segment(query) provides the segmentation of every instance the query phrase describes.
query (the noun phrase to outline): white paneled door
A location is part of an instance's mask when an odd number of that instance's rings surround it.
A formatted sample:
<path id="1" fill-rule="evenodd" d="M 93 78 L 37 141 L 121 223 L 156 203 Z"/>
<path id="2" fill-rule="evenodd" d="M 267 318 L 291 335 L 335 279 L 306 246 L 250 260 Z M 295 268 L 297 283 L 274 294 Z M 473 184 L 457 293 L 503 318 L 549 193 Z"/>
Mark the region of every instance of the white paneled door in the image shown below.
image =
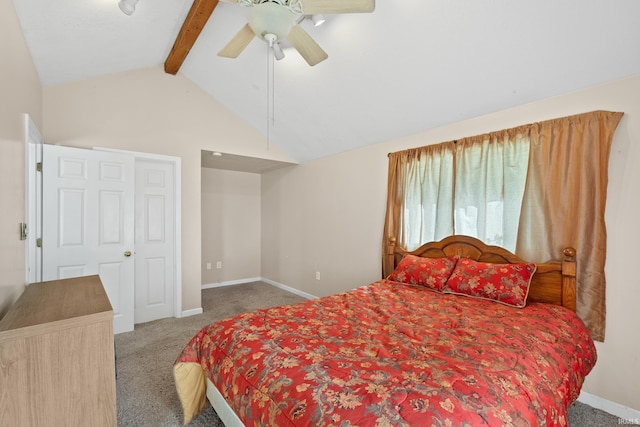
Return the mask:
<path id="1" fill-rule="evenodd" d="M 136 248 L 135 289 L 135 324 L 172 316 L 174 312 L 175 268 L 175 196 L 174 163 L 150 160 L 136 160 L 135 209 Z"/>
<path id="2" fill-rule="evenodd" d="M 134 222 L 135 163 L 133 156 L 117 153 L 106 152 L 43 144 L 43 213 L 42 256 L 43 260 L 42 281 L 99 274 L 114 310 L 114 332 L 118 333 L 133 330 L 134 320 Z"/>

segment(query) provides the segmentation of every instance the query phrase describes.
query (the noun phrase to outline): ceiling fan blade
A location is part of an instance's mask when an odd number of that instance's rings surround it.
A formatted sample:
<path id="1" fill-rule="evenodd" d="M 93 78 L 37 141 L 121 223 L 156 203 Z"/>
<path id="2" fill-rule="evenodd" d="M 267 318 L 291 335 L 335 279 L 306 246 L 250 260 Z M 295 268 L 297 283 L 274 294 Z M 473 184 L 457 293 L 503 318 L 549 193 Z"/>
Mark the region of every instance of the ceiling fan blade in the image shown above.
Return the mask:
<path id="1" fill-rule="evenodd" d="M 228 43 L 218 54 L 218 56 L 232 58 L 236 58 L 246 47 L 253 39 L 255 35 L 253 31 L 247 23 Z"/>
<path id="2" fill-rule="evenodd" d="M 326 14 L 353 13 L 360 13 L 373 12 L 375 8 L 375 0 L 302 0 L 302 6 L 305 15 Z"/>
<path id="3" fill-rule="evenodd" d="M 328 58 L 327 54 L 311 37 L 300 25 L 296 24 L 292 28 L 287 38 L 293 46 L 311 67 Z"/>

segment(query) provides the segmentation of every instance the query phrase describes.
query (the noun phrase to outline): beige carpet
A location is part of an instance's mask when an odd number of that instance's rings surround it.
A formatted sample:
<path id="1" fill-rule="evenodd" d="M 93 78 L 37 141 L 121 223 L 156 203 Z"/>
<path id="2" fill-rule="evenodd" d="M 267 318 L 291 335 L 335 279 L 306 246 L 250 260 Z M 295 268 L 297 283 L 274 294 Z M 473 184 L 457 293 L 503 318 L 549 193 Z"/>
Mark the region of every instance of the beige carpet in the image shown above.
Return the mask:
<path id="1" fill-rule="evenodd" d="M 182 412 L 175 389 L 172 374 L 172 364 L 188 341 L 206 324 L 229 317 L 236 314 L 256 309 L 299 302 L 304 298 L 264 283 L 256 282 L 246 284 L 203 290 L 202 295 L 203 314 L 180 319 L 169 318 L 137 325 L 134 331 L 116 335 L 115 340 L 116 349 L 117 397 L 118 426 L 126 426 L 161 427 L 182 425 Z M 569 409 L 569 426 L 574 427 L 603 427 L 619 425 L 619 418 L 577 402 Z M 222 427 L 222 424 L 210 406 L 190 423 L 190 427 L 210 426 Z"/>

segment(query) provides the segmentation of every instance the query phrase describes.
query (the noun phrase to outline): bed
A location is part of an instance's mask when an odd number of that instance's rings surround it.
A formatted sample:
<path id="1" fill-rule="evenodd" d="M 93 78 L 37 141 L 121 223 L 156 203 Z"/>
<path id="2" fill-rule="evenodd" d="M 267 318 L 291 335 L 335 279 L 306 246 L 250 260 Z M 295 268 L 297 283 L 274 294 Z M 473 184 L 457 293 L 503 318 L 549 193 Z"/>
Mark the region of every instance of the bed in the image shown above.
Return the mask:
<path id="1" fill-rule="evenodd" d="M 596 362 L 596 349 L 584 324 L 575 314 L 575 249 L 565 248 L 563 259 L 536 265 L 525 261 L 506 250 L 466 236 L 452 236 L 409 252 L 395 246 L 395 239 L 390 239 L 383 261 L 383 280 L 342 293 L 290 305 L 244 313 L 202 328 L 185 347 L 174 363 L 174 376 L 186 424 L 210 402 L 226 426 L 386 426 L 567 425 L 566 410 L 577 398 L 584 380 Z"/>

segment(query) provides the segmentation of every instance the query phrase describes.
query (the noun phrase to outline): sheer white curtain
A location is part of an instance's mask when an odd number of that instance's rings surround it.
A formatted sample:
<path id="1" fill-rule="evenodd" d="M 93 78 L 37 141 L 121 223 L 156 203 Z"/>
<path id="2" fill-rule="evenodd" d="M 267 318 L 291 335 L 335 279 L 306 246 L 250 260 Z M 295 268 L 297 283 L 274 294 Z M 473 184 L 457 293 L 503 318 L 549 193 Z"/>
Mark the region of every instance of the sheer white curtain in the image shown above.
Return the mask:
<path id="1" fill-rule="evenodd" d="M 515 251 L 521 204 L 526 182 L 529 147 L 528 132 L 504 131 L 436 145 L 423 147 L 390 154 L 390 179 L 385 238 L 392 236 L 397 238 L 397 243 L 408 250 L 412 250 L 429 241 L 436 241 L 453 234 L 462 234 L 475 237 L 487 243 Z"/>
<path id="2" fill-rule="evenodd" d="M 439 240 L 453 233 L 453 179 L 454 153 L 451 144 L 423 151 L 408 164 L 403 178 L 404 182 L 405 196 L 403 207 L 402 224 L 403 247 L 413 250 L 426 242 Z"/>
<path id="3" fill-rule="evenodd" d="M 502 247 L 515 252 L 521 207 L 526 182 L 529 153 L 529 135 L 520 133 L 511 135 L 505 134 L 484 135 L 459 141 L 456 145 L 456 153 L 454 211 L 454 233 L 476 237 L 485 243 Z"/>

